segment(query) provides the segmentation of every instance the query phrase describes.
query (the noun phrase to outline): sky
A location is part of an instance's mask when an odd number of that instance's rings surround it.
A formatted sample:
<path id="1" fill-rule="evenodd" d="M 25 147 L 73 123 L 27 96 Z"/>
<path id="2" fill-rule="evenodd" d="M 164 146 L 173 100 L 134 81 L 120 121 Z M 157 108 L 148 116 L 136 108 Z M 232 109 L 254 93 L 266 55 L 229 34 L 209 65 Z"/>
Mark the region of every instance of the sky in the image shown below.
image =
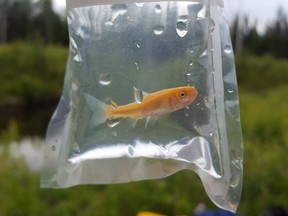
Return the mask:
<path id="1" fill-rule="evenodd" d="M 250 24 L 254 24 L 257 19 L 257 30 L 261 33 L 263 33 L 266 25 L 274 21 L 277 16 L 277 11 L 280 6 L 284 10 L 287 15 L 288 13 L 288 0 L 224 0 L 226 16 L 228 21 L 231 22 L 237 13 L 240 13 L 241 16 L 247 15 L 249 18 Z M 53 0 L 54 7 L 58 11 L 64 11 L 66 2 L 65 0 Z"/>

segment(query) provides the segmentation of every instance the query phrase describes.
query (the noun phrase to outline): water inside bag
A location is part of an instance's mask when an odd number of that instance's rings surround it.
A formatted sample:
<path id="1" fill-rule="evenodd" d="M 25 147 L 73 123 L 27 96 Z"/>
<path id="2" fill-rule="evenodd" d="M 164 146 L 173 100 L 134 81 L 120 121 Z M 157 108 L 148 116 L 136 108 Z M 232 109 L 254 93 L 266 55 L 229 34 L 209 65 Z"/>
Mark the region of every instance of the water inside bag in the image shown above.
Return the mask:
<path id="1" fill-rule="evenodd" d="M 49 125 L 46 141 L 43 173 L 41 183 L 41 187 L 67 187 L 79 184 L 100 184 L 117 183 L 160 178 L 170 175 L 180 170 L 187 169 L 195 171 L 200 177 L 207 193 L 214 203 L 222 208 L 235 211 L 240 198 L 242 181 L 242 141 L 240 125 L 238 97 L 233 55 L 229 32 L 223 13 L 222 4 L 205 4 L 200 1 L 162 1 L 154 2 L 82 6 L 69 8 L 67 18 L 69 27 L 70 51 L 65 80 L 63 95 Z M 151 118 L 142 118 L 136 121 L 130 118 L 93 119 L 102 115 L 85 100 L 85 95 L 89 95 L 104 104 L 110 105 L 115 108 L 135 102 L 140 105 L 147 94 L 181 86 L 194 86 L 198 92 L 196 99 L 190 104 L 182 109 Z"/>

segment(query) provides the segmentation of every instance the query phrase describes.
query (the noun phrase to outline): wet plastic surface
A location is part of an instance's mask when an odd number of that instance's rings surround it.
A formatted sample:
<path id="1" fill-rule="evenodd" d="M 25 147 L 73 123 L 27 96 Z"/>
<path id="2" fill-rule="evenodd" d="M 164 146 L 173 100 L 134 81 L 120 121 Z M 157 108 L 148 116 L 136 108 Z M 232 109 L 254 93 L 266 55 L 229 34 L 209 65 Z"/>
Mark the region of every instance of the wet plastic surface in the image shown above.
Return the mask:
<path id="1" fill-rule="evenodd" d="M 63 95 L 49 125 L 45 147 L 44 165 L 40 187 L 68 187 L 80 184 L 108 184 L 162 178 L 184 169 L 194 170 L 200 177 L 207 193 L 216 206 L 235 212 L 240 199 L 242 183 L 242 135 L 240 125 L 238 94 L 233 54 L 228 27 L 225 20 L 221 1 L 170 1 L 100 5 L 86 1 L 85 7 L 78 7 L 80 3 L 68 5 L 68 17 L 70 44 L 70 54 L 67 66 Z M 146 116 L 136 122 L 132 117 L 106 119 L 99 111 L 104 102 L 115 108 L 132 103 L 141 104 L 146 94 L 180 86 L 194 86 L 198 92 L 196 99 L 185 108 L 170 112 L 151 118 Z"/>

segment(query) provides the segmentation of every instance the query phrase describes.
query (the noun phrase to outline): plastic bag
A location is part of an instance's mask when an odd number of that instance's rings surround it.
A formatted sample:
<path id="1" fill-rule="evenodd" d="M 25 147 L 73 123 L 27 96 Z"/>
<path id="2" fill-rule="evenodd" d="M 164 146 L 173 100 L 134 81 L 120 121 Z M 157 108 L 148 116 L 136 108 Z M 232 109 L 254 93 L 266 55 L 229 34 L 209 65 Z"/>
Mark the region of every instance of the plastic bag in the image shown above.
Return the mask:
<path id="1" fill-rule="evenodd" d="M 207 193 L 216 206 L 235 212 L 239 202 L 242 184 L 242 137 L 240 124 L 238 94 L 233 55 L 228 26 L 223 15 L 223 4 L 222 0 L 167 1 L 153 2 L 141 0 L 141 3 L 88 0 L 84 1 L 74 0 L 67 2 L 68 11 L 67 16 L 70 41 L 70 53 L 68 61 L 63 94 L 49 125 L 46 140 L 41 187 L 68 187 L 81 184 L 108 184 L 162 178 L 184 169 L 195 171 L 200 177 Z"/>

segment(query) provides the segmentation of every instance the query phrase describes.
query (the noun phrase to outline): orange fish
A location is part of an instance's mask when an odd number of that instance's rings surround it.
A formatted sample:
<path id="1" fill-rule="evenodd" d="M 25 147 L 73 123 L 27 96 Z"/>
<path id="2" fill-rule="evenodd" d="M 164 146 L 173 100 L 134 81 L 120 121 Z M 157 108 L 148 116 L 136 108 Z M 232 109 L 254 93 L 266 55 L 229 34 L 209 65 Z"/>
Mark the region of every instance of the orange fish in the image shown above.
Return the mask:
<path id="1" fill-rule="evenodd" d="M 144 118 L 150 119 L 152 117 L 157 117 L 161 115 L 176 111 L 183 108 L 187 106 L 194 101 L 198 93 L 195 87 L 189 86 L 182 86 L 184 87 L 179 87 L 167 89 L 156 92 L 149 94 L 144 94 L 142 100 L 125 105 L 120 106 L 116 106 L 114 102 L 112 105 L 108 105 L 95 98 L 88 94 L 84 94 L 85 99 L 94 112 L 92 119 L 92 126 L 96 126 L 104 122 L 108 119 L 130 118 L 136 120 Z"/>

